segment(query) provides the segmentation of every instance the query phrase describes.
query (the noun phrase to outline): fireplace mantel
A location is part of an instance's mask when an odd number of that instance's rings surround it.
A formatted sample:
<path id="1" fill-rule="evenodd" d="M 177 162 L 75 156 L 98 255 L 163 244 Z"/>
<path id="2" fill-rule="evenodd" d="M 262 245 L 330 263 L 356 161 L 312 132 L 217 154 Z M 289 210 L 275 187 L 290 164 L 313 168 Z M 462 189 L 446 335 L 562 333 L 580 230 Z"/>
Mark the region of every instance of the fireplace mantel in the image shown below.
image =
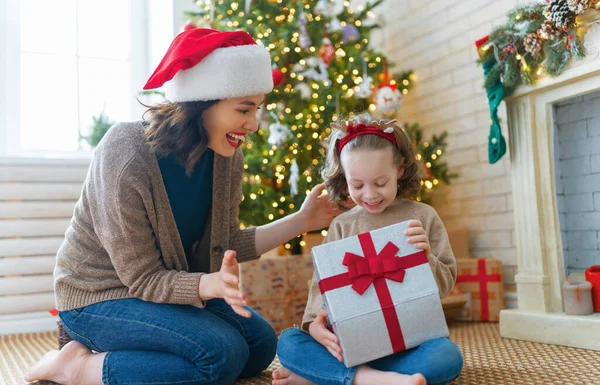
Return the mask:
<path id="1" fill-rule="evenodd" d="M 562 285 L 565 279 L 565 272 L 554 175 L 554 127 L 552 106 L 556 103 L 600 89 L 600 24 L 592 22 L 600 20 L 599 12 L 590 11 L 581 22 L 591 24 L 583 42 L 589 54 L 585 59 L 573 62 L 564 73 L 555 78 L 547 77 L 542 79 L 534 86 L 521 87 L 507 100 L 508 136 L 510 157 L 518 265 L 518 272 L 515 278 L 517 285 L 518 309 L 505 310 L 500 313 L 500 332 L 503 337 L 600 350 L 600 312 L 587 316 L 570 316 L 563 313 L 562 294 Z"/>

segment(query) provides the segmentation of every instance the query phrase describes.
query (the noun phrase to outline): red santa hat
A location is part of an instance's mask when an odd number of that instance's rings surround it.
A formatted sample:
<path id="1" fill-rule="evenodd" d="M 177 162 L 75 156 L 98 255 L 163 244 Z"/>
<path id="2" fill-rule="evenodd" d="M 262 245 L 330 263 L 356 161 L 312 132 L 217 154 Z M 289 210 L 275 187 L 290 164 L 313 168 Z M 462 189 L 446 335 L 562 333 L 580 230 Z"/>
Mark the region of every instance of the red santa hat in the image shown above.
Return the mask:
<path id="1" fill-rule="evenodd" d="M 176 36 L 162 60 L 143 88 L 146 90 L 158 88 L 166 84 L 165 90 L 166 98 L 172 102 L 216 100 L 267 93 L 273 89 L 271 62 L 269 52 L 261 46 L 245 31 L 220 32 L 212 29 L 198 28 L 185 31 Z"/>

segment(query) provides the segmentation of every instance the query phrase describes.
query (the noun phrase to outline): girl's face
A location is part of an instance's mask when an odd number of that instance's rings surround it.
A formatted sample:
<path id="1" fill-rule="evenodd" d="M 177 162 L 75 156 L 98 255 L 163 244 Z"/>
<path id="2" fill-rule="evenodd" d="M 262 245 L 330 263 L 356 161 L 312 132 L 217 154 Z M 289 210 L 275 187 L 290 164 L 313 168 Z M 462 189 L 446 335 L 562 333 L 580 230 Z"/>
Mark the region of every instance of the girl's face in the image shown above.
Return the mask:
<path id="1" fill-rule="evenodd" d="M 203 112 L 203 124 L 207 132 L 209 139 L 208 147 L 220 155 L 228 157 L 233 155 L 237 147 L 242 143 L 249 132 L 256 132 L 258 128 L 257 118 L 256 114 L 257 110 L 264 100 L 264 94 L 223 100 L 213 105 Z"/>
<path id="2" fill-rule="evenodd" d="M 344 171 L 348 186 L 349 195 L 356 204 L 362 207 L 372 214 L 378 214 L 382 212 L 395 200 L 397 192 L 397 180 L 401 177 L 404 172 L 404 168 L 397 166 L 394 162 L 394 156 L 392 148 L 384 148 L 375 150 L 371 149 L 365 150 L 360 149 L 346 150 L 342 150 L 341 157 L 341 163 Z"/>

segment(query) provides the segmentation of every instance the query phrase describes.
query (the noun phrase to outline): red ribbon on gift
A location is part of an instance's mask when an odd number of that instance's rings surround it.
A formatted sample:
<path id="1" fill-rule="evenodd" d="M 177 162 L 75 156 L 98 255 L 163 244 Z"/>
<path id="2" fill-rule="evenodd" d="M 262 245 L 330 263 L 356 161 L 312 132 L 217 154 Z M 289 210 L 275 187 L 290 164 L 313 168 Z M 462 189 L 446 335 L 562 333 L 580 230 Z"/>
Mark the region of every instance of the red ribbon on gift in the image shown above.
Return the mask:
<path id="1" fill-rule="evenodd" d="M 479 282 L 480 288 L 481 314 L 481 321 L 489 321 L 489 295 L 487 285 L 488 282 L 500 282 L 501 278 L 500 274 L 496 274 L 486 275 L 486 261 L 483 257 L 478 260 L 478 274 L 474 275 L 462 275 L 458 276 L 456 282 L 458 283 Z"/>
<path id="2" fill-rule="evenodd" d="M 344 254 L 343 264 L 348 267 L 348 272 L 322 279 L 319 283 L 319 287 L 322 294 L 328 291 L 351 285 L 356 292 L 361 295 L 373 284 L 379 299 L 394 353 L 406 350 L 404 339 L 391 295 L 385 279 L 389 279 L 398 282 L 403 282 L 405 275 L 405 270 L 428 262 L 426 252 L 422 251 L 404 256 L 401 258 L 395 255 L 400 249 L 389 241 L 378 255 L 369 232 L 358 235 L 364 257 L 348 252 Z"/>

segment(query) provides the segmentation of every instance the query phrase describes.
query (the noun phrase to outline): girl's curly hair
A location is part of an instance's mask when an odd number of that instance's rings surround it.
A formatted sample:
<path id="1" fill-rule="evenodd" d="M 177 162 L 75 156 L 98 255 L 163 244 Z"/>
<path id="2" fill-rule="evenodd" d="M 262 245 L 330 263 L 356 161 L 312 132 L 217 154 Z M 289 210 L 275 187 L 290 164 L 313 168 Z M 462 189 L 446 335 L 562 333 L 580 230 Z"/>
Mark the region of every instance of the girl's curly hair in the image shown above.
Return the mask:
<path id="1" fill-rule="evenodd" d="M 394 123 L 384 125 L 393 128 L 398 146 L 386 139 L 376 135 L 361 135 L 352 139 L 344 146 L 344 150 L 351 151 L 358 148 L 375 150 L 389 148 L 393 150 L 395 164 L 404 168 L 404 174 L 397 180 L 398 186 L 397 196 L 410 199 L 414 199 L 419 194 L 421 187 L 422 164 L 417 160 L 417 150 L 405 132 L 399 125 Z M 340 209 L 344 209 L 349 199 L 348 185 L 337 148 L 337 142 L 346 135 L 345 122 L 334 128 L 329 138 L 325 161 L 321 174 L 332 202 L 335 202 Z M 363 123 L 380 127 L 381 123 L 377 122 L 368 114 L 361 114 L 351 119 L 349 123 L 356 124 Z"/>

